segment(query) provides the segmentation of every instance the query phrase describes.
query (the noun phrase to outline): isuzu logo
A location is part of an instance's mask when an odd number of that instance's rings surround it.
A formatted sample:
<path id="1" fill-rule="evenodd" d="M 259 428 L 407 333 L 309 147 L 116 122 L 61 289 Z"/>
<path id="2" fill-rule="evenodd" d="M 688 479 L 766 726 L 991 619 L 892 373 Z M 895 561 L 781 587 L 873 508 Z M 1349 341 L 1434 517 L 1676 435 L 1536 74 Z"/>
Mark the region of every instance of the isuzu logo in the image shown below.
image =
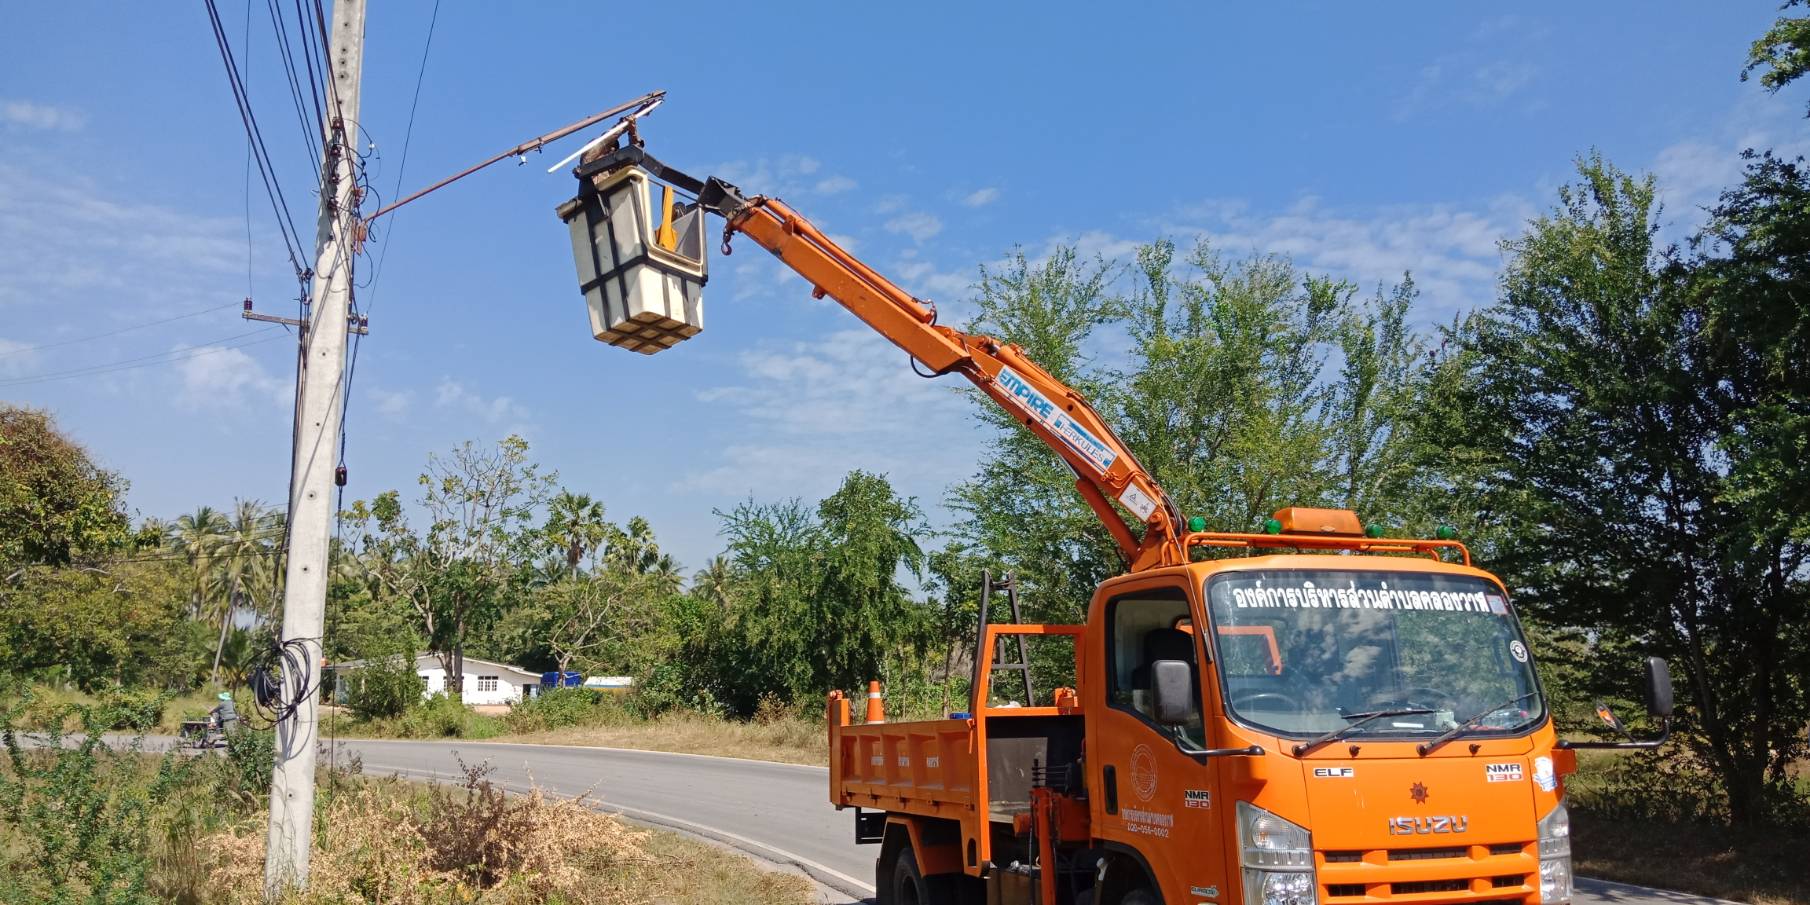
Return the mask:
<path id="1" fill-rule="evenodd" d="M 1464 833 L 1468 828 L 1468 816 L 1447 816 L 1413 817 L 1402 816 L 1388 819 L 1389 832 L 1393 835 L 1423 835 Z"/>

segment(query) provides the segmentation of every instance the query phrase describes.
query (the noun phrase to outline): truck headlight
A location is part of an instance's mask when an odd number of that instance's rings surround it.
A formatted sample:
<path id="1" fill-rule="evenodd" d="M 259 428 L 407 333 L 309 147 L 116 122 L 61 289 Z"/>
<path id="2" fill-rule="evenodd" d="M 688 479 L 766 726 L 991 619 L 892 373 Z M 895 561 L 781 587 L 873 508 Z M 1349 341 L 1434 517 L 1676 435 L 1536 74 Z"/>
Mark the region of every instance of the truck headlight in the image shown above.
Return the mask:
<path id="1" fill-rule="evenodd" d="M 1538 823 L 1538 844 L 1540 860 L 1540 886 L 1541 900 L 1544 905 L 1564 905 L 1571 902 L 1573 895 L 1573 884 L 1569 835 L 1570 828 L 1568 810 L 1562 801 Z"/>
<path id="2" fill-rule="evenodd" d="M 1245 905 L 1316 905 L 1317 895 L 1310 836 L 1306 830 L 1272 813 L 1244 802 L 1237 803 L 1237 825 Z"/>

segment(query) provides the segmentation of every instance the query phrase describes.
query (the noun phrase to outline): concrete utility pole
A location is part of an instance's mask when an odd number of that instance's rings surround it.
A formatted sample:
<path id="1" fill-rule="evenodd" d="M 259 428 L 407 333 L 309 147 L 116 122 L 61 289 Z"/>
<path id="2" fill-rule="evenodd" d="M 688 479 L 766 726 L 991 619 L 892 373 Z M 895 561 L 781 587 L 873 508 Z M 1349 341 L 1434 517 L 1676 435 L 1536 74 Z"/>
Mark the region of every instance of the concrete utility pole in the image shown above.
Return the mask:
<path id="1" fill-rule="evenodd" d="M 364 41 L 365 0 L 334 0 L 331 28 L 321 205 L 317 226 L 315 291 L 303 344 L 302 390 L 297 405 L 297 441 L 294 451 L 282 637 L 287 656 L 282 678 L 283 703 L 292 705 L 277 726 L 265 880 L 266 894 L 273 898 L 286 887 L 306 887 L 311 853 L 324 616 L 343 390 L 356 220 L 355 203 L 359 97 Z"/>

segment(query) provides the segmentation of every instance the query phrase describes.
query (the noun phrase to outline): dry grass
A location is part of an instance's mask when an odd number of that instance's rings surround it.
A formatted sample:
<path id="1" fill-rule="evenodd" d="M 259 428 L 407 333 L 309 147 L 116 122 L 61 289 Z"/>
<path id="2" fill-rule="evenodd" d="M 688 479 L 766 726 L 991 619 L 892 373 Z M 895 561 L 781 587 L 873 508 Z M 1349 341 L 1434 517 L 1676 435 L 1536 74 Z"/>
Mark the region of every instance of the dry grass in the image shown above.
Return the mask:
<path id="1" fill-rule="evenodd" d="M 548 798 L 538 792 L 506 797 L 474 772 L 464 791 L 423 788 L 398 781 L 363 781 L 333 799 L 320 824 L 328 829 L 314 854 L 310 890 L 284 900 L 292 905 L 361 902 L 425 905 L 453 902 L 475 905 L 534 905 L 560 903 L 744 902 L 753 905 L 794 905 L 812 901 L 810 884 L 798 876 L 760 870 L 739 856 L 672 834 L 630 828 L 618 819 L 573 800 Z M 239 829 L 220 832 L 202 842 L 210 867 L 209 882 L 223 905 L 259 904 L 265 839 L 260 822 Z"/>
<path id="2" fill-rule="evenodd" d="M 799 718 L 787 718 L 765 722 L 728 720 L 680 711 L 649 720 L 590 726 L 578 726 L 499 736 L 491 741 L 562 745 L 616 747 L 644 750 L 704 754 L 755 760 L 822 766 L 827 765 L 827 731 L 823 724 Z"/>
<path id="3" fill-rule="evenodd" d="M 1765 905 L 1810 905 L 1810 870 L 1805 867 L 1805 855 L 1810 852 L 1810 827 L 1739 830 L 1729 826 L 1712 773 L 1692 759 L 1687 749 L 1675 744 L 1658 753 L 1580 751 L 1579 772 L 1565 783 L 1571 804 L 1574 866 L 1579 875 Z"/>
<path id="4" fill-rule="evenodd" d="M 1787 833 L 1743 833 L 1697 824 L 1673 825 L 1601 819 L 1573 811 L 1574 870 L 1581 876 L 1669 889 L 1761 905 L 1810 905 L 1810 869 L 1805 866 L 1810 837 Z"/>

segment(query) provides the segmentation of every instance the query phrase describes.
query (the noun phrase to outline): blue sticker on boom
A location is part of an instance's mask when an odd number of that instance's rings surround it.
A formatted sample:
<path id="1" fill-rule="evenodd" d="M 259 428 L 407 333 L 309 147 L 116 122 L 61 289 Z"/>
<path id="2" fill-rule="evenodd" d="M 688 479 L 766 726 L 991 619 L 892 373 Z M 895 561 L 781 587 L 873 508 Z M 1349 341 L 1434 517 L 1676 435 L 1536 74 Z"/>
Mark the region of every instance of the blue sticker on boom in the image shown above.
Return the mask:
<path id="1" fill-rule="evenodd" d="M 997 379 L 999 383 L 1017 405 L 1054 434 L 1103 474 L 1116 460 L 1116 454 L 1103 442 L 1059 408 L 1056 404 L 1009 368 L 1002 368 Z"/>

